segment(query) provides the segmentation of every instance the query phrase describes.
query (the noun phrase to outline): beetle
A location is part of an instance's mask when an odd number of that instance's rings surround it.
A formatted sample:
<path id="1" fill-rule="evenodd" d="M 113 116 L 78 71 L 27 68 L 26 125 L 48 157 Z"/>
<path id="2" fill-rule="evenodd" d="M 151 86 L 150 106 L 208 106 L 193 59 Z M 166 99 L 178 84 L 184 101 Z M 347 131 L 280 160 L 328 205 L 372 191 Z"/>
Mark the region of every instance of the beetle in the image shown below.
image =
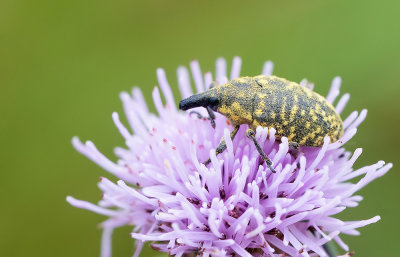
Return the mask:
<path id="1" fill-rule="evenodd" d="M 325 136 L 329 137 L 331 142 L 337 141 L 343 134 L 344 130 L 341 118 L 334 108 L 324 97 L 313 91 L 294 82 L 275 76 L 260 75 L 253 77 L 242 77 L 231 80 L 224 84 L 213 86 L 209 89 L 201 93 L 193 95 L 180 101 L 179 109 L 186 110 L 198 107 L 205 107 L 210 115 L 211 124 L 215 127 L 213 110 L 223 115 L 230 121 L 234 128 L 230 135 L 233 140 L 242 124 L 246 124 L 250 127 L 246 131 L 246 135 L 253 141 L 259 153 L 271 171 L 276 172 L 272 167 L 272 162 L 264 152 L 255 137 L 255 130 L 258 126 L 276 129 L 276 138 L 287 137 L 291 149 L 298 150 L 299 146 L 318 147 L 322 146 Z M 227 147 L 223 137 L 216 150 L 216 154 L 222 153 Z M 210 163 L 210 158 L 204 162 L 205 166 Z"/>

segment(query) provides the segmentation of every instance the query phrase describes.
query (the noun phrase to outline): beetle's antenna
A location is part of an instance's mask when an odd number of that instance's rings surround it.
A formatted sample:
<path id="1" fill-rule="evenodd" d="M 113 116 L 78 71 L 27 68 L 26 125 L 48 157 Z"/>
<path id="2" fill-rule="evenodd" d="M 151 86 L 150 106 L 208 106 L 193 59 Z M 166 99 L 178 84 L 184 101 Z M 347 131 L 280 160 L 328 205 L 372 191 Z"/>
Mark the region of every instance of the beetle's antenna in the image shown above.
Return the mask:
<path id="1" fill-rule="evenodd" d="M 200 119 L 206 119 L 210 120 L 211 126 L 215 129 L 216 124 L 215 123 L 215 115 L 211 108 L 210 107 L 206 107 L 207 110 L 209 114 L 209 117 L 207 118 L 203 117 L 199 112 L 195 111 L 190 111 L 189 114 L 190 115 L 196 114 L 199 120 Z"/>

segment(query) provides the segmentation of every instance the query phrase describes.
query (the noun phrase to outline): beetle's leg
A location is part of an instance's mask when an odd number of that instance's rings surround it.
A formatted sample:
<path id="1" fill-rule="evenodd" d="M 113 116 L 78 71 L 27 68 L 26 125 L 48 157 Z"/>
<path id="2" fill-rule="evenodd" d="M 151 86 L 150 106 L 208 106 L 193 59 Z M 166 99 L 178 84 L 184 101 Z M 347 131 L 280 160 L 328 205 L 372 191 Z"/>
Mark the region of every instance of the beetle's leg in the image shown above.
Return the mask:
<path id="1" fill-rule="evenodd" d="M 272 166 L 272 162 L 271 160 L 265 153 L 257 141 L 255 137 L 255 132 L 251 129 L 247 129 L 246 132 L 247 137 L 251 138 L 253 141 L 255 145 L 257 150 L 261 156 L 264 161 L 265 161 L 267 166 L 271 171 L 271 172 L 275 173 L 276 172 Z"/>
<path id="2" fill-rule="evenodd" d="M 209 115 L 209 117 L 211 124 L 211 125 L 214 129 L 216 125 L 215 124 L 215 115 L 212 109 L 208 106 L 206 108 Z M 210 89 L 218 85 L 219 84 L 215 81 L 214 81 L 210 84 L 209 89 Z"/>
<path id="3" fill-rule="evenodd" d="M 298 155 L 299 151 L 299 144 L 296 142 L 290 142 L 288 143 L 289 147 L 289 153 L 296 159 Z"/>
<path id="4" fill-rule="evenodd" d="M 211 125 L 215 130 L 215 115 L 212 109 L 208 106 L 206 108 L 209 115 L 210 123 L 211 121 Z"/>
<path id="5" fill-rule="evenodd" d="M 220 142 L 216 149 L 216 155 L 217 155 L 223 152 L 226 148 L 227 147 L 226 144 L 224 137 L 222 137 Z M 232 141 L 235 137 L 240 127 L 240 125 L 236 125 L 233 130 L 230 134 L 230 137 Z M 208 165 L 211 161 L 210 157 L 209 159 L 202 163 L 205 165 Z"/>

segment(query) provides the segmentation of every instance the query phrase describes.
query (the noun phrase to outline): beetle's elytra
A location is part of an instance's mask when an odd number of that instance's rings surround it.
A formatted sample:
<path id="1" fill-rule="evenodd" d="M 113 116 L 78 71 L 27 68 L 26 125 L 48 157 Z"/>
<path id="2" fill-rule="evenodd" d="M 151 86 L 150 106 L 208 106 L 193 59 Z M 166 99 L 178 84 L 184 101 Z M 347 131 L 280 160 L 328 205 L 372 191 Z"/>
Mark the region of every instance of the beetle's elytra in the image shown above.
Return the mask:
<path id="1" fill-rule="evenodd" d="M 189 97 L 183 100 L 179 104 L 180 110 L 187 110 L 196 107 L 204 107 L 222 114 L 227 117 L 237 130 L 241 124 L 248 124 L 252 131 L 258 126 L 267 127 L 272 127 L 276 129 L 276 134 L 278 138 L 283 136 L 287 137 L 292 146 L 310 146 L 317 147 L 322 145 L 324 137 L 328 136 L 332 143 L 336 141 L 343 135 L 343 124 L 341 118 L 336 112 L 333 106 L 323 97 L 309 89 L 298 84 L 275 76 L 270 76 L 260 75 L 255 77 L 243 77 L 232 80 L 222 85 L 213 87 L 206 91 Z M 231 135 L 233 139 L 237 131 L 234 130 Z M 254 138 L 250 135 L 255 133 L 247 131 L 248 136 Z M 222 140 L 220 145 L 224 144 L 224 140 Z"/>

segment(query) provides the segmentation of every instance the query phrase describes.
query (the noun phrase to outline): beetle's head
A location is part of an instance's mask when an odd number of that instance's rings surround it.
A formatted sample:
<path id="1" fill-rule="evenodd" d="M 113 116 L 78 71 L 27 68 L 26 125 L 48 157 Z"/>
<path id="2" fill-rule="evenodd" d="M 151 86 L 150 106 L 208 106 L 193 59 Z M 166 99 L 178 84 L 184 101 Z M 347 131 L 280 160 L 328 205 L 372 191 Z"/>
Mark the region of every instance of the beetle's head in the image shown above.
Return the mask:
<path id="1" fill-rule="evenodd" d="M 213 111 L 217 111 L 218 108 L 220 104 L 220 100 L 216 90 L 217 89 L 213 88 L 204 92 L 197 94 L 191 96 L 187 98 L 180 101 L 179 105 L 179 109 L 184 110 L 186 110 L 198 107 L 210 107 Z"/>

